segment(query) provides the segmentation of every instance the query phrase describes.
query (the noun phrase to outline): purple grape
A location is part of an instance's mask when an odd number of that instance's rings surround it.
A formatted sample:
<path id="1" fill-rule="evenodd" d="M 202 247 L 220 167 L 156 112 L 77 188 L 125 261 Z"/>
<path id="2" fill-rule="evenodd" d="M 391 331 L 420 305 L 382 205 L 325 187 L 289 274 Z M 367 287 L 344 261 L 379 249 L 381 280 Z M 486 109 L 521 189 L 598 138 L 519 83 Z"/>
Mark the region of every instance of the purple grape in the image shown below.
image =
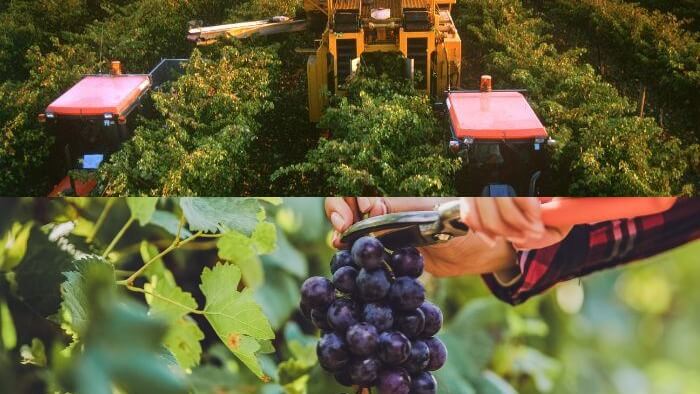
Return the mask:
<path id="1" fill-rule="evenodd" d="M 401 311 L 411 311 L 420 307 L 425 300 L 425 290 L 422 284 L 416 279 L 408 277 L 399 277 L 392 285 L 389 294 L 389 299 L 393 307 Z"/>
<path id="2" fill-rule="evenodd" d="M 424 370 L 428 366 L 430 359 L 430 351 L 428 345 L 424 341 L 420 340 L 416 340 L 412 342 L 411 351 L 408 360 L 402 365 L 410 374 L 415 374 Z"/>
<path id="3" fill-rule="evenodd" d="M 353 267 L 349 266 L 340 267 L 333 275 L 333 284 L 337 290 L 348 294 L 352 294 L 356 289 L 356 279 L 358 275 L 358 271 Z"/>
<path id="4" fill-rule="evenodd" d="M 378 355 L 380 360 L 389 365 L 399 365 L 405 362 L 409 357 L 411 350 L 411 342 L 405 335 L 397 331 L 388 331 L 380 334 L 379 339 Z"/>
<path id="5" fill-rule="evenodd" d="M 422 255 L 414 248 L 404 248 L 396 251 L 392 256 L 390 264 L 394 273 L 397 277 L 406 276 L 417 278 L 423 274 L 424 266 L 424 261 Z"/>
<path id="6" fill-rule="evenodd" d="M 367 358 L 354 360 L 349 366 L 349 372 L 351 380 L 356 384 L 365 387 L 374 384 L 378 376 L 378 374 L 382 366 L 380 360 L 372 356 Z"/>
<path id="7" fill-rule="evenodd" d="M 312 308 L 325 308 L 335 300 L 335 290 L 331 282 L 327 279 L 322 277 L 316 276 L 308 279 L 302 284 L 301 291 L 302 303 Z"/>
<path id="8" fill-rule="evenodd" d="M 349 362 L 350 356 L 346 343 L 342 336 L 335 333 L 327 333 L 321 337 L 317 345 L 317 355 L 321 366 L 328 371 L 335 372 L 339 370 Z"/>
<path id="9" fill-rule="evenodd" d="M 362 269 L 359 274 L 356 282 L 359 295 L 365 301 L 369 302 L 378 301 L 387 296 L 391 288 L 391 283 L 388 274 L 383 270 L 368 271 L 364 269 Z"/>
<path id="10" fill-rule="evenodd" d="M 410 339 L 415 339 L 424 331 L 425 323 L 425 317 L 421 309 L 416 309 L 412 311 L 403 313 L 398 316 L 395 323 L 395 328 L 402 332 Z"/>
<path id="11" fill-rule="evenodd" d="M 348 387 L 352 386 L 354 384 L 347 368 L 345 368 L 334 373 L 334 377 L 335 379 L 340 385 Z"/>
<path id="12" fill-rule="evenodd" d="M 383 246 L 379 240 L 373 237 L 366 236 L 357 240 L 353 245 L 351 251 L 353 259 L 359 266 L 369 271 L 377 270 L 383 266 L 385 251 Z"/>
<path id="13" fill-rule="evenodd" d="M 380 394 L 409 394 L 411 387 L 411 378 L 407 372 L 402 368 L 395 367 L 383 371 L 379 377 L 377 387 Z"/>
<path id="14" fill-rule="evenodd" d="M 445 363 L 447 359 L 447 350 L 444 344 L 440 339 L 435 337 L 424 340 L 428 346 L 430 353 L 430 360 L 426 369 L 430 371 L 435 371 L 441 368 Z"/>
<path id="15" fill-rule="evenodd" d="M 327 312 L 320 309 L 312 309 L 310 315 L 312 323 L 319 329 L 323 331 L 330 331 L 332 328 L 328 322 L 327 316 Z"/>
<path id="16" fill-rule="evenodd" d="M 439 307 L 429 301 L 425 301 L 420 307 L 420 310 L 424 313 L 425 319 L 425 326 L 423 332 L 421 336 L 425 338 L 429 338 L 435 335 L 439 332 L 442 327 L 443 321 L 443 314 Z"/>
<path id="17" fill-rule="evenodd" d="M 355 302 L 349 299 L 339 298 L 334 301 L 328 309 L 328 321 L 333 329 L 339 332 L 344 332 L 351 326 L 359 322 L 359 313 L 358 308 Z"/>
<path id="18" fill-rule="evenodd" d="M 333 275 L 338 269 L 342 267 L 349 266 L 359 269 L 359 267 L 353 262 L 352 255 L 349 250 L 341 250 L 336 252 L 331 261 L 330 266 L 330 270 Z"/>
<path id="19" fill-rule="evenodd" d="M 392 328 L 394 323 L 393 311 L 389 306 L 379 303 L 369 303 L 364 306 L 362 316 L 362 320 L 372 325 L 381 333 Z"/>
<path id="20" fill-rule="evenodd" d="M 438 385 L 436 380 L 434 376 L 429 372 L 422 372 L 417 374 L 412 377 L 411 394 L 436 394 Z"/>
<path id="21" fill-rule="evenodd" d="M 348 328 L 346 336 L 346 342 L 348 343 L 349 349 L 352 353 L 361 356 L 368 356 L 376 351 L 378 344 L 378 337 L 379 335 L 375 327 L 367 323 L 358 323 Z"/>

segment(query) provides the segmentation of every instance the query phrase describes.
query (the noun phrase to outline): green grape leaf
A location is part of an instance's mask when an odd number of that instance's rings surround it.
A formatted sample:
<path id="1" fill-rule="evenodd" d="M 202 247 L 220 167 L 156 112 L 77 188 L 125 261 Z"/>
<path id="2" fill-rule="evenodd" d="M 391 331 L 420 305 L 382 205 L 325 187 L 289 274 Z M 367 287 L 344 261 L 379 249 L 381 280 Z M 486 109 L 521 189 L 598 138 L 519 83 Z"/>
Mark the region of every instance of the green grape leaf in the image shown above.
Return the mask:
<path id="1" fill-rule="evenodd" d="M 257 199 L 249 198 L 180 198 L 180 205 L 189 225 L 190 231 L 202 231 L 211 233 L 220 232 L 224 232 L 227 230 L 235 230 L 244 234 L 250 236 L 260 221 L 264 218 L 265 212 Z"/>
<path id="2" fill-rule="evenodd" d="M 204 334 L 195 321 L 190 316 L 184 316 L 172 322 L 164 340 L 164 344 L 168 350 L 170 350 L 180 366 L 185 369 L 190 369 L 200 364 L 202 352 L 202 348 L 200 342 L 205 338 Z"/>
<path id="3" fill-rule="evenodd" d="M 200 342 L 204 338 L 204 334 L 198 326 L 188 315 L 193 310 L 197 309 L 197 304 L 191 294 L 184 291 L 174 283 L 153 275 L 150 283 L 144 284 L 144 290 L 152 294 L 146 294 L 146 300 L 150 307 L 149 315 L 168 322 L 169 326 L 164 342 L 165 346 L 173 355 L 182 368 L 189 369 L 199 364 L 201 357 L 202 350 Z"/>
<path id="4" fill-rule="evenodd" d="M 265 254 L 273 252 L 275 250 L 276 242 L 276 228 L 274 224 L 267 222 L 261 222 L 256 228 L 253 233 L 251 237 L 256 249 L 259 254 Z"/>
<path id="5" fill-rule="evenodd" d="M 76 263 L 77 269 L 83 279 L 79 293 L 85 296 L 85 308 L 88 317 L 83 336 L 84 350 L 72 367 L 78 394 L 89 393 L 112 393 L 114 387 L 120 391 L 137 394 L 157 393 L 186 393 L 188 389 L 184 374 L 174 362 L 172 355 L 165 353 L 161 344 L 166 333 L 167 325 L 164 321 L 148 316 L 143 305 L 126 298 L 117 293 L 113 275 L 106 268 L 107 264 L 103 264 L 95 259 L 87 259 Z"/>
<path id="6" fill-rule="evenodd" d="M 164 345 L 173 355 L 182 368 L 189 369 L 199 364 L 202 351 L 200 341 L 204 339 L 204 334 L 195 322 L 187 315 L 192 311 L 197 309 L 197 303 L 191 294 L 182 290 L 176 283 L 172 273 L 160 263 L 162 268 L 154 271 L 149 283 L 144 285 L 144 290 L 152 294 L 146 294 L 146 300 L 150 308 L 149 315 L 169 322 L 169 328 L 164 341 Z M 142 243 L 142 254 L 149 255 L 154 252 L 155 247 L 146 243 Z M 143 250 L 145 244 L 146 249 L 152 250 Z"/>
<path id="7" fill-rule="evenodd" d="M 60 287 L 64 279 L 63 272 L 74 270 L 73 260 L 86 255 L 77 250 L 68 240 L 60 225 L 49 225 L 42 229 L 33 226 L 29 236 L 27 251 L 21 262 L 14 270 L 17 287 L 17 293 L 24 302 L 42 316 L 46 317 L 54 314 L 58 311 L 61 300 Z"/>
<path id="8" fill-rule="evenodd" d="M 151 282 L 144 285 L 144 289 L 147 293 L 146 300 L 150 307 L 149 314 L 156 318 L 170 322 L 179 318 L 197 309 L 197 304 L 192 295 L 184 291 L 177 285 L 161 280 L 155 276 L 151 278 Z"/>
<path id="9" fill-rule="evenodd" d="M 177 216 L 170 212 L 161 210 L 156 210 L 151 217 L 150 224 L 159 227 L 163 229 L 172 235 L 176 237 L 179 225 L 179 220 Z M 193 234 L 183 226 L 183 227 L 180 231 L 180 235 L 182 239 L 190 237 Z"/>
<path id="10" fill-rule="evenodd" d="M 73 271 L 68 271 L 63 274 L 66 280 L 60 286 L 61 293 L 63 297 L 62 308 L 67 315 L 66 320 L 70 325 L 71 331 L 82 337 L 85 333 L 89 324 L 88 308 L 89 302 L 89 296 L 86 292 L 88 275 L 100 275 L 114 279 L 114 271 L 113 266 L 100 257 L 95 256 L 91 256 L 74 262 Z"/>
<path id="11" fill-rule="evenodd" d="M 246 260 L 252 259 L 256 257 L 256 252 L 253 246 L 253 242 L 250 238 L 239 232 L 235 231 L 226 232 L 217 242 L 218 253 L 221 258 L 235 263 Z"/>
<path id="12" fill-rule="evenodd" d="M 201 283 L 200 287 L 206 298 L 205 315 L 217 334 L 230 351 L 235 355 L 258 377 L 265 380 L 261 365 L 256 355 L 261 349 L 260 341 L 274 339 L 274 333 L 267 318 L 258 304 L 254 300 L 252 291 L 247 288 L 240 292 L 237 290 L 241 277 L 241 271 L 237 266 L 226 264 L 217 264 L 213 269 L 205 268 L 201 276 Z"/>
<path id="13" fill-rule="evenodd" d="M 246 284 L 250 287 L 255 289 L 264 283 L 264 273 L 261 261 L 258 256 L 258 253 L 263 253 L 274 248 L 275 238 L 275 229 L 273 224 L 264 222 L 259 224 L 253 234 L 250 238 L 239 232 L 233 230 L 225 233 L 217 242 L 217 246 L 219 250 L 219 257 L 223 259 L 234 263 L 241 269 L 243 278 Z"/>
<path id="14" fill-rule="evenodd" d="M 16 267 L 19 264 L 26 253 L 30 231 L 33 227 L 33 222 L 29 222 L 22 224 L 17 222 L 13 224 L 12 228 L 6 233 L 5 237 L 0 239 L 0 272 L 5 271 L 9 271 Z"/>
<path id="15" fill-rule="evenodd" d="M 127 197 L 127 204 L 131 212 L 131 216 L 138 221 L 141 226 L 149 224 L 153 215 L 156 210 L 156 206 L 159 199 L 156 198 L 138 197 Z"/>

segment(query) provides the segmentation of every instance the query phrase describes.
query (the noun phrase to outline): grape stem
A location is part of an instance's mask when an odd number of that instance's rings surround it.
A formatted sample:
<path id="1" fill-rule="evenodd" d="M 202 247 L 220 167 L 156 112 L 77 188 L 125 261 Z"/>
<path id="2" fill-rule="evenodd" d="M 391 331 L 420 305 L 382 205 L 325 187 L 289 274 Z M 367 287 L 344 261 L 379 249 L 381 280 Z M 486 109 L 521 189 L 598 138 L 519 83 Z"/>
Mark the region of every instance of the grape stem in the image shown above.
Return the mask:
<path id="1" fill-rule="evenodd" d="M 150 265 L 161 258 L 174 250 L 195 240 L 203 235 L 203 231 L 198 232 L 183 240 L 181 238 L 181 234 L 185 219 L 183 214 L 181 215 L 176 236 L 172 243 L 164 250 L 144 263 L 144 265 L 125 280 L 117 282 L 118 284 L 123 285 L 132 286 L 136 278 L 143 274 Z"/>
<path id="2" fill-rule="evenodd" d="M 122 238 L 128 229 L 134 222 L 136 218 L 132 216 L 124 225 L 116 235 L 109 245 L 105 250 L 101 256 L 102 258 L 106 258 L 112 251 L 121 238 Z"/>
<path id="3" fill-rule="evenodd" d="M 117 200 L 111 198 L 107 200 L 107 201 L 98 219 L 93 228 L 91 233 L 85 241 L 89 244 L 93 242 L 98 232 L 104 223 L 108 215 Z"/>

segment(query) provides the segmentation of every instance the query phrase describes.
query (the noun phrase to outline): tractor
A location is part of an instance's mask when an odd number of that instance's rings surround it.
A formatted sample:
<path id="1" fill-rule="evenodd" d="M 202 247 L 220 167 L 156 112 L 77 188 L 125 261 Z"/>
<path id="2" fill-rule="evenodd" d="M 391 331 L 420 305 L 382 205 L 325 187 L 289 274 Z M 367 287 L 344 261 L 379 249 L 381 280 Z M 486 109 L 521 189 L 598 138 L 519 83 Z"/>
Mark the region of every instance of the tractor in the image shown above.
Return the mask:
<path id="1" fill-rule="evenodd" d="M 117 61 L 111 62 L 110 74 L 87 75 L 47 107 L 45 111 L 39 115 L 39 120 L 56 140 L 52 154 L 52 162 L 57 163 L 52 169 L 51 178 L 59 180 L 49 196 L 71 195 L 88 196 L 97 185 L 95 174 L 102 162 L 119 149 L 122 144 L 133 136 L 136 116 L 148 111 L 144 106 L 144 98 L 152 91 L 181 72 L 185 60 L 177 59 L 164 59 L 148 74 L 123 74 L 121 63 Z"/>

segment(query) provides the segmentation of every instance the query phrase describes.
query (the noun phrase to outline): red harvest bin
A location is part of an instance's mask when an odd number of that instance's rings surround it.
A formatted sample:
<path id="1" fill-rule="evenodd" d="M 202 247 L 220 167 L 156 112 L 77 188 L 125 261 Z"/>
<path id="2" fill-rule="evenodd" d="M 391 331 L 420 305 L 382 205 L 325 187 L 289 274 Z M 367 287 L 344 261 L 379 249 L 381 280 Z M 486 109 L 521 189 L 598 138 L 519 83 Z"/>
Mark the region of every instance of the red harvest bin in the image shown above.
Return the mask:
<path id="1" fill-rule="evenodd" d="M 476 140 L 521 140 L 546 139 L 548 135 L 545 128 L 536 115 L 523 95 L 518 92 L 454 92 L 449 94 L 446 103 L 448 109 L 454 136 L 459 139 L 470 138 Z"/>

